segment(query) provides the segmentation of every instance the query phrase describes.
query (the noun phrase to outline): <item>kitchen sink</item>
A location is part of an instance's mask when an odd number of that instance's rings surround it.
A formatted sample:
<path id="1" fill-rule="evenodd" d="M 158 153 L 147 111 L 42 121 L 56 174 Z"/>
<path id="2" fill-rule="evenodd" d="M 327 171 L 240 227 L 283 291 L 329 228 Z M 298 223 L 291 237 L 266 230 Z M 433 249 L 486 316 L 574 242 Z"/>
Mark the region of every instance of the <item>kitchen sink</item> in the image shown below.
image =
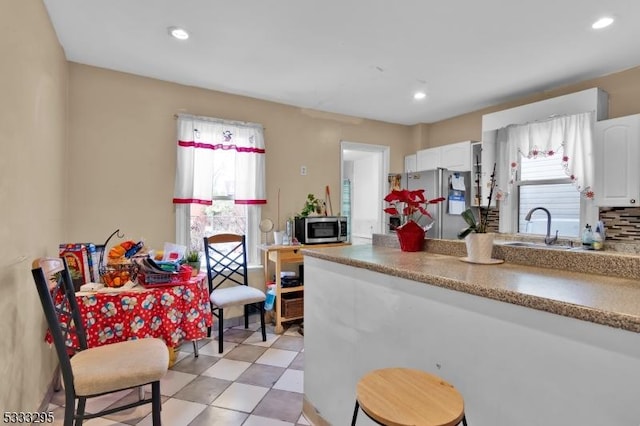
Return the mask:
<path id="1" fill-rule="evenodd" d="M 543 243 L 528 242 L 520 241 L 512 241 L 510 242 L 506 242 L 502 243 L 503 246 L 514 247 L 519 247 L 532 248 L 552 250 L 570 250 L 575 248 L 567 245 L 547 245 Z"/>
<path id="2" fill-rule="evenodd" d="M 541 244 L 537 243 L 527 242 L 516 241 L 514 242 L 506 242 L 501 245 L 516 247 L 532 247 Z"/>

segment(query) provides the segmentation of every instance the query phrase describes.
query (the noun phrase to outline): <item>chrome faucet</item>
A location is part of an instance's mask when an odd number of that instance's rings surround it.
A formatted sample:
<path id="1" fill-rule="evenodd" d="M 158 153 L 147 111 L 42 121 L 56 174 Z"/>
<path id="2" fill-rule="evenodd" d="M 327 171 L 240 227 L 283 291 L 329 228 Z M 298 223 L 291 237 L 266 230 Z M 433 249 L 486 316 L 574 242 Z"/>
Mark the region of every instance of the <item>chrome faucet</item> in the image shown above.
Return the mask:
<path id="1" fill-rule="evenodd" d="M 534 207 L 529 211 L 525 217 L 525 221 L 530 221 L 532 215 L 534 211 L 539 210 L 544 211 L 547 215 L 547 228 L 546 235 L 544 241 L 546 245 L 554 244 L 557 240 L 558 234 L 558 230 L 556 230 L 554 238 L 550 236 L 551 225 L 551 215 L 548 209 L 541 207 Z"/>

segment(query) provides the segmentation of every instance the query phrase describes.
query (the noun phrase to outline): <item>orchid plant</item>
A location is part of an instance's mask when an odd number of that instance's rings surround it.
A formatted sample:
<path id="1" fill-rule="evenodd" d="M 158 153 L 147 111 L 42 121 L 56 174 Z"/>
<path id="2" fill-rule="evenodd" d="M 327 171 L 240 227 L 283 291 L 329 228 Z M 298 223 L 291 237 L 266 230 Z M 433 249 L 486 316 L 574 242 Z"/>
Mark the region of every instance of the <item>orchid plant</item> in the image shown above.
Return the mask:
<path id="1" fill-rule="evenodd" d="M 400 227 L 411 221 L 418 222 L 422 216 L 432 217 L 425 207 L 429 204 L 436 204 L 444 200 L 444 196 L 429 200 L 425 196 L 425 189 L 420 189 L 412 191 L 405 189 L 393 190 L 383 199 L 391 205 L 383 210 L 388 214 L 400 217 Z"/>
<path id="2" fill-rule="evenodd" d="M 458 238 L 462 239 L 471 233 L 487 233 L 488 229 L 488 217 L 491 205 L 496 189 L 496 165 L 494 162 L 493 170 L 490 176 L 489 185 L 489 194 L 487 198 L 487 204 L 486 208 L 481 205 L 478 206 L 479 220 L 477 220 L 471 208 L 467 209 L 462 213 L 462 217 L 468 226 L 458 233 Z M 478 175 L 475 182 L 477 186 L 477 194 L 481 194 L 480 179 Z M 476 169 L 479 170 L 478 160 L 476 160 Z"/>

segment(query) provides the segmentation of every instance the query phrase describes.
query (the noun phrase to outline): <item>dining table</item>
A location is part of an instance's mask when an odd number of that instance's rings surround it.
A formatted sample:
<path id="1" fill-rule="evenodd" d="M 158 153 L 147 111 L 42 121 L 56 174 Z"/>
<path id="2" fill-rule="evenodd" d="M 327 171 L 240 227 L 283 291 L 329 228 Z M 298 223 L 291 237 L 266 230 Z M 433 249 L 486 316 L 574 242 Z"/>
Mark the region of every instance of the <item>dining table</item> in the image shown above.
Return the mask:
<path id="1" fill-rule="evenodd" d="M 122 288 L 102 288 L 97 290 L 76 292 L 76 298 L 85 329 L 88 347 L 94 347 L 122 341 L 150 337 L 161 338 L 169 348 L 178 348 L 183 342 L 197 340 L 207 337 L 207 329 L 212 326 L 213 318 L 210 307 L 208 286 L 205 273 L 203 272 L 182 282 L 144 287 L 140 285 Z M 70 347 L 78 347 L 77 336 L 71 333 Z M 51 336 L 47 333 L 46 341 L 52 343 Z"/>

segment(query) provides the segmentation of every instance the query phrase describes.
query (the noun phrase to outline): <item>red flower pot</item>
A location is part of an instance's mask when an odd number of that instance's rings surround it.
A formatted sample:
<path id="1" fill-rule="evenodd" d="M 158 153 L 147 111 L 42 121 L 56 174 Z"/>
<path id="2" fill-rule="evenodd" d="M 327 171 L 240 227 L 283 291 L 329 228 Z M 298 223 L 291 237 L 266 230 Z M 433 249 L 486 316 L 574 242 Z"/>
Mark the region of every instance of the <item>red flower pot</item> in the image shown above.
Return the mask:
<path id="1" fill-rule="evenodd" d="M 396 231 L 399 241 L 401 250 L 404 251 L 411 252 L 422 251 L 425 238 L 425 231 L 416 223 L 411 220 L 396 229 Z"/>

